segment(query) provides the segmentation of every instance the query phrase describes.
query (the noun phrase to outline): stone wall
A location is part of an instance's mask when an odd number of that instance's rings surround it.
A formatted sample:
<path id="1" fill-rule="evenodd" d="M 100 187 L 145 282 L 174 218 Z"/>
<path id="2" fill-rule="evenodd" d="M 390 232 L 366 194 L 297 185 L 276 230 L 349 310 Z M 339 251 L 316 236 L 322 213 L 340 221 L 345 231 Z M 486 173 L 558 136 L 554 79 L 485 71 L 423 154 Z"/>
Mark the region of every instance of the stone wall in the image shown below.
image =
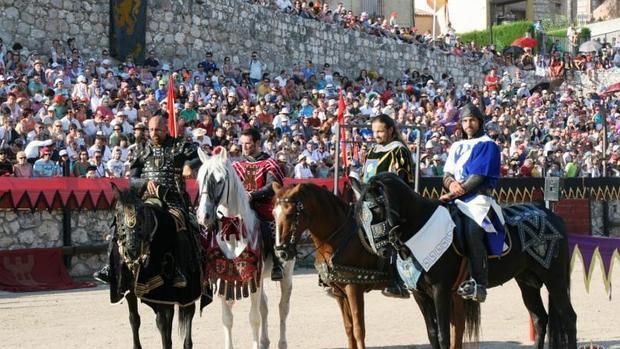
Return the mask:
<path id="1" fill-rule="evenodd" d="M 0 210 L 0 250 L 7 250 L 31 248 L 63 247 L 63 214 L 61 210 L 47 211 L 26 211 Z M 105 237 L 109 232 L 109 225 L 113 218 L 111 211 L 104 210 L 96 211 L 71 211 L 71 218 L 72 240 L 73 245 L 86 245 L 99 244 L 105 241 Z M 86 276 L 99 269 L 106 261 L 106 253 L 96 255 L 88 254 L 72 257 L 69 273 L 74 276 Z"/>
<path id="2" fill-rule="evenodd" d="M 252 5 L 240 0 L 210 0 L 201 5 L 193 0 L 181 0 L 171 1 L 155 0 L 149 2 L 147 14 L 148 19 L 146 39 L 147 49 L 154 48 L 164 62 L 172 63 L 177 68 L 184 66 L 195 67 L 198 62 L 203 60 L 206 51 L 213 51 L 217 62 L 222 62 L 224 56 L 230 56 L 235 65 L 246 68 L 252 51 L 258 51 L 269 72 L 277 72 L 282 68 L 291 68 L 294 63 L 302 63 L 306 60 L 311 60 L 318 66 L 328 62 L 336 70 L 350 77 L 356 77 L 361 69 L 372 69 L 391 79 L 399 78 L 404 70 L 411 68 L 420 70 L 427 66 L 436 77 L 446 72 L 455 77 L 456 83 L 481 83 L 482 69 L 480 65 L 424 48 L 341 28 L 337 26 L 284 14 L 262 6 Z M 108 44 L 109 2 L 105 0 L 87 0 L 81 1 L 59 0 L 17 1 L 0 0 L 0 15 L 3 19 L 0 34 L 9 47 L 16 40 L 31 50 L 35 49 L 44 54 L 48 54 L 53 37 L 65 40 L 69 37 L 75 37 L 85 56 L 98 55 Z"/>

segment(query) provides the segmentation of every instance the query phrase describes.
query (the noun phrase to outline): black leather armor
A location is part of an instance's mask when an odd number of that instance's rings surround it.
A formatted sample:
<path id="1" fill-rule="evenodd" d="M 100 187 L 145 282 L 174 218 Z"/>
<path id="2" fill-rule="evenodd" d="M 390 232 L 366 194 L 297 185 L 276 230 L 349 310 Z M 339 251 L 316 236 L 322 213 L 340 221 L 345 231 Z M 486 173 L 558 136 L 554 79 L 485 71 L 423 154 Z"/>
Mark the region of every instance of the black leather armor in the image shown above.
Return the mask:
<path id="1" fill-rule="evenodd" d="M 168 137 L 161 146 L 156 146 L 149 142 L 143 147 L 139 148 L 130 168 L 131 186 L 144 190 L 148 181 L 153 181 L 160 186 L 159 193 L 160 199 L 166 202 L 169 206 L 173 207 L 182 208 L 185 212 L 189 205 L 185 185 L 185 181 L 182 175 L 183 167 L 186 161 L 190 161 L 190 167 L 194 167 L 199 164 L 196 146 L 179 138 Z"/>

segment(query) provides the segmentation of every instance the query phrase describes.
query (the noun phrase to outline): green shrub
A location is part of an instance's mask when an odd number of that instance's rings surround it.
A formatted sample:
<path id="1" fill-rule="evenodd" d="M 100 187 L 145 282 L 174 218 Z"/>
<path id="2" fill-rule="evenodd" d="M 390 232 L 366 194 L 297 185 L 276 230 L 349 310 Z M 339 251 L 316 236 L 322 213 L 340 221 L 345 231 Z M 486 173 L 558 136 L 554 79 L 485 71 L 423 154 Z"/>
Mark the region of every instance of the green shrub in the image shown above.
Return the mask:
<path id="1" fill-rule="evenodd" d="M 533 33 L 533 26 L 531 21 L 519 21 L 511 23 L 499 25 L 492 28 L 493 39 L 493 43 L 499 51 L 508 46 L 516 39 L 524 36 L 526 32 Z M 490 45 L 491 36 L 489 31 L 489 29 L 469 32 L 458 34 L 461 38 L 461 42 L 466 43 L 474 42 L 479 46 Z"/>

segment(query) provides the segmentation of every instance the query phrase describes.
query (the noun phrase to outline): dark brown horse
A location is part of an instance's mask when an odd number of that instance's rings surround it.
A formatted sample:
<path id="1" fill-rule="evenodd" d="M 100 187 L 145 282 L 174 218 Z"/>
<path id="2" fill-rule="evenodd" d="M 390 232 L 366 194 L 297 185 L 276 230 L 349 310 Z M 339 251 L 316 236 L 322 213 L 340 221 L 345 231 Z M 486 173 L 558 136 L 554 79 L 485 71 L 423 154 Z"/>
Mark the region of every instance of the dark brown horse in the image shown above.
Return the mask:
<path id="1" fill-rule="evenodd" d="M 549 348 L 576 349 L 576 316 L 570 301 L 570 279 L 568 249 L 565 226 L 561 218 L 550 211 L 534 205 L 513 205 L 504 208 L 507 232 L 512 247 L 499 258 L 489 258 L 489 287 L 498 286 L 514 278 L 519 286 L 524 303 L 533 318 L 536 331 L 536 348 L 543 349 L 546 334 L 549 340 Z M 402 243 L 409 241 L 422 241 L 417 235 L 436 212 L 447 212 L 446 224 L 452 219 L 456 227 L 448 232 L 454 236 L 452 247 L 460 245 L 468 225 L 467 218 L 452 205 L 445 207 L 439 202 L 423 198 L 397 176 L 391 173 L 382 173 L 371 178 L 359 197 L 356 216 L 363 220 L 364 207 L 370 208 L 372 217 L 386 224 L 385 230 L 390 231 L 389 246 L 406 257 L 412 251 Z M 451 299 L 464 257 L 456 249 L 449 246 L 444 253 L 436 252 L 437 258 L 427 271 L 423 271 L 417 283 L 415 295 L 426 321 L 428 335 L 433 348 L 450 348 L 450 318 L 454 316 Z M 545 310 L 540 292 L 543 284 L 549 292 L 549 312 Z M 478 323 L 479 309 L 474 313 L 464 314 Z M 435 229 L 432 236 L 442 233 Z M 429 261 L 422 251 L 423 261 Z M 462 320 L 462 315 L 454 318 Z M 415 249 L 416 245 L 407 245 Z M 361 228 L 367 230 L 366 224 Z"/>

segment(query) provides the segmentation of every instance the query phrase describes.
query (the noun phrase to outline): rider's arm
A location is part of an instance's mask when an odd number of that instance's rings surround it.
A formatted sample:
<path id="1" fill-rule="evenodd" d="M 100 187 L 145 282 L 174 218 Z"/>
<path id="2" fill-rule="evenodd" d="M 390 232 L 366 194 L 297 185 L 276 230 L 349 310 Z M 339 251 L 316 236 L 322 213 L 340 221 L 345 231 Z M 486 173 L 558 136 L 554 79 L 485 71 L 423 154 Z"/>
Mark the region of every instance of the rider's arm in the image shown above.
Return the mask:
<path id="1" fill-rule="evenodd" d="M 486 181 L 486 177 L 481 175 L 477 175 L 471 174 L 473 175 L 468 176 L 466 180 L 462 183 L 462 187 L 464 188 L 466 194 L 477 191 L 485 182 Z"/>
<path id="2" fill-rule="evenodd" d="M 142 156 L 142 152 L 138 152 L 135 156 L 133 160 L 130 165 L 129 174 L 129 187 L 134 189 L 141 193 L 146 189 L 146 185 L 148 181 L 146 179 L 142 179 L 141 176 L 144 164 Z"/>
<path id="3" fill-rule="evenodd" d="M 272 183 L 277 180 L 271 172 L 267 172 L 265 180 L 265 184 L 262 188 L 258 189 L 250 194 L 250 201 L 255 200 L 263 200 L 272 198 L 275 194 L 272 187 Z"/>

